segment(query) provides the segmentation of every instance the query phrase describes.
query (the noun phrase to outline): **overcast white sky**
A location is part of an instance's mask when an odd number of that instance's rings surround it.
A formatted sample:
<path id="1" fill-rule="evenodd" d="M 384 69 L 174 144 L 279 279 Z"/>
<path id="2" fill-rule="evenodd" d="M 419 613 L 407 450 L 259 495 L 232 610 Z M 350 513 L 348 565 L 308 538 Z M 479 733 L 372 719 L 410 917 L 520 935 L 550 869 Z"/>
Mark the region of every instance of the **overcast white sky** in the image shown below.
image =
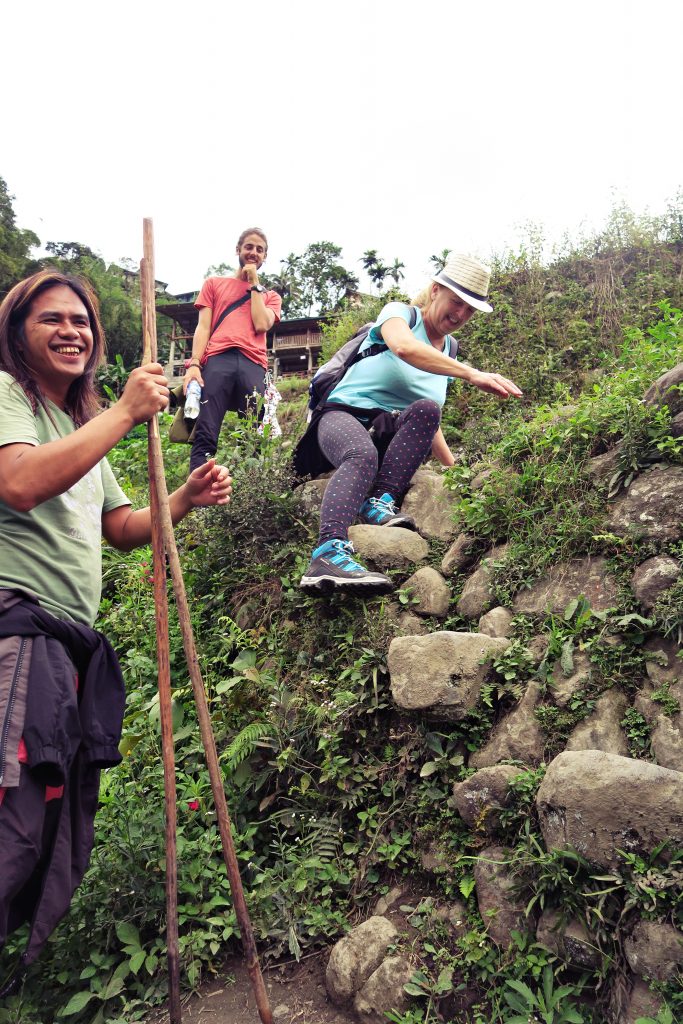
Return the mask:
<path id="1" fill-rule="evenodd" d="M 508 245 L 516 248 L 526 222 L 542 223 L 551 239 L 605 221 L 615 191 L 637 211 L 659 213 L 683 184 L 682 95 L 680 57 L 683 5 L 679 0 L 560 0 L 443 0 L 334 0 L 150 2 L 123 0 L 113 3 L 34 1 L 3 6 L 1 78 L 4 129 L 0 146 L 0 172 L 14 195 L 18 223 L 46 240 L 79 241 L 112 260 L 142 256 L 142 217 L 154 217 L 157 273 L 175 292 L 197 288 L 208 265 L 231 260 L 238 232 L 254 223 L 263 227 L 271 240 L 267 271 L 278 271 L 280 258 L 314 241 L 329 240 L 343 247 L 343 263 L 358 273 L 363 250 L 373 247 L 386 262 L 398 257 L 406 263 L 406 287 L 417 290 L 427 276 L 429 255 L 445 247 L 474 251 L 484 258 Z"/>

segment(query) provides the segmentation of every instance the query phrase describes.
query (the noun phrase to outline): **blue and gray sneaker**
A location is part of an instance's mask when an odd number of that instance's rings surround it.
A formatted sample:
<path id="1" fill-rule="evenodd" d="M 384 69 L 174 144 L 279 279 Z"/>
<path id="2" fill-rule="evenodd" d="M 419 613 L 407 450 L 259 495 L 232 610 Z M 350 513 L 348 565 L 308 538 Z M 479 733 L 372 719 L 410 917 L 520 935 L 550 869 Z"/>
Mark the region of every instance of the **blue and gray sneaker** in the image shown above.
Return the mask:
<path id="1" fill-rule="evenodd" d="M 399 512 L 392 496 L 388 493 L 384 493 L 381 497 L 371 497 L 365 500 L 359 512 L 359 522 L 368 525 L 391 526 L 399 526 L 412 530 L 416 530 L 416 524 L 412 518 Z"/>
<path id="2" fill-rule="evenodd" d="M 300 583 L 302 589 L 330 591 L 334 589 L 353 589 L 375 593 L 384 593 L 395 589 L 392 582 L 386 575 L 368 570 L 353 558 L 354 550 L 352 542 L 339 539 L 333 539 L 322 544 L 313 551 L 312 560 Z"/>

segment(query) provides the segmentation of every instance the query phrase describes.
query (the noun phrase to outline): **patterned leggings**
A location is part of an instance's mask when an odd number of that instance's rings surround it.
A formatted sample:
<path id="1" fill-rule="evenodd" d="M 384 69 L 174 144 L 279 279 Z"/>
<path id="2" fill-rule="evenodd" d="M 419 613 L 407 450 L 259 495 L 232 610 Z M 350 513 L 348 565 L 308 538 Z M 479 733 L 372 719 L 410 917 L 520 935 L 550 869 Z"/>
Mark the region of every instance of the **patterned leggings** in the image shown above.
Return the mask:
<path id="1" fill-rule="evenodd" d="M 433 400 L 423 399 L 408 406 L 398 417 L 397 429 L 380 464 L 378 452 L 366 428 L 351 414 L 344 412 L 326 412 L 318 425 L 318 445 L 325 456 L 337 469 L 326 488 L 321 510 L 320 544 L 332 539 L 347 539 L 349 526 L 353 523 L 366 496 L 380 496 L 388 492 L 397 503 L 401 501 L 413 475 L 429 452 L 440 423 L 441 409 Z"/>

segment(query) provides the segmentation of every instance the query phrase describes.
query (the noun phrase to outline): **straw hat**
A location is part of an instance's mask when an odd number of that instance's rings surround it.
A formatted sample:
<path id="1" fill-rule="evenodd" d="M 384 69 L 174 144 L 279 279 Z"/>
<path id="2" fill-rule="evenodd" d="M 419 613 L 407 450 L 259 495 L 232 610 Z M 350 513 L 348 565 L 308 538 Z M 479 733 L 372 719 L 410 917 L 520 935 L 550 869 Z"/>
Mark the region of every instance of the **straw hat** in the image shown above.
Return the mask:
<path id="1" fill-rule="evenodd" d="M 475 309 L 485 312 L 492 312 L 492 307 L 487 299 L 490 276 L 490 269 L 471 256 L 464 254 L 455 254 L 450 257 L 443 270 L 432 278 L 433 281 L 448 288 Z"/>

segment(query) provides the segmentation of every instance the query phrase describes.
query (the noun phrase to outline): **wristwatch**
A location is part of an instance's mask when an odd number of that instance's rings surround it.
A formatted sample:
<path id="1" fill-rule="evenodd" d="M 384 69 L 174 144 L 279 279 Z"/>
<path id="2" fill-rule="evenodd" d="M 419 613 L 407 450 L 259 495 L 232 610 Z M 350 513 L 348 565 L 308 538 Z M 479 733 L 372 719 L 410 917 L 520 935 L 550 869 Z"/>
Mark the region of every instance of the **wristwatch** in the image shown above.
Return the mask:
<path id="1" fill-rule="evenodd" d="M 263 285 L 259 284 L 251 287 L 249 290 L 253 292 L 261 293 L 265 293 L 267 290 Z"/>

